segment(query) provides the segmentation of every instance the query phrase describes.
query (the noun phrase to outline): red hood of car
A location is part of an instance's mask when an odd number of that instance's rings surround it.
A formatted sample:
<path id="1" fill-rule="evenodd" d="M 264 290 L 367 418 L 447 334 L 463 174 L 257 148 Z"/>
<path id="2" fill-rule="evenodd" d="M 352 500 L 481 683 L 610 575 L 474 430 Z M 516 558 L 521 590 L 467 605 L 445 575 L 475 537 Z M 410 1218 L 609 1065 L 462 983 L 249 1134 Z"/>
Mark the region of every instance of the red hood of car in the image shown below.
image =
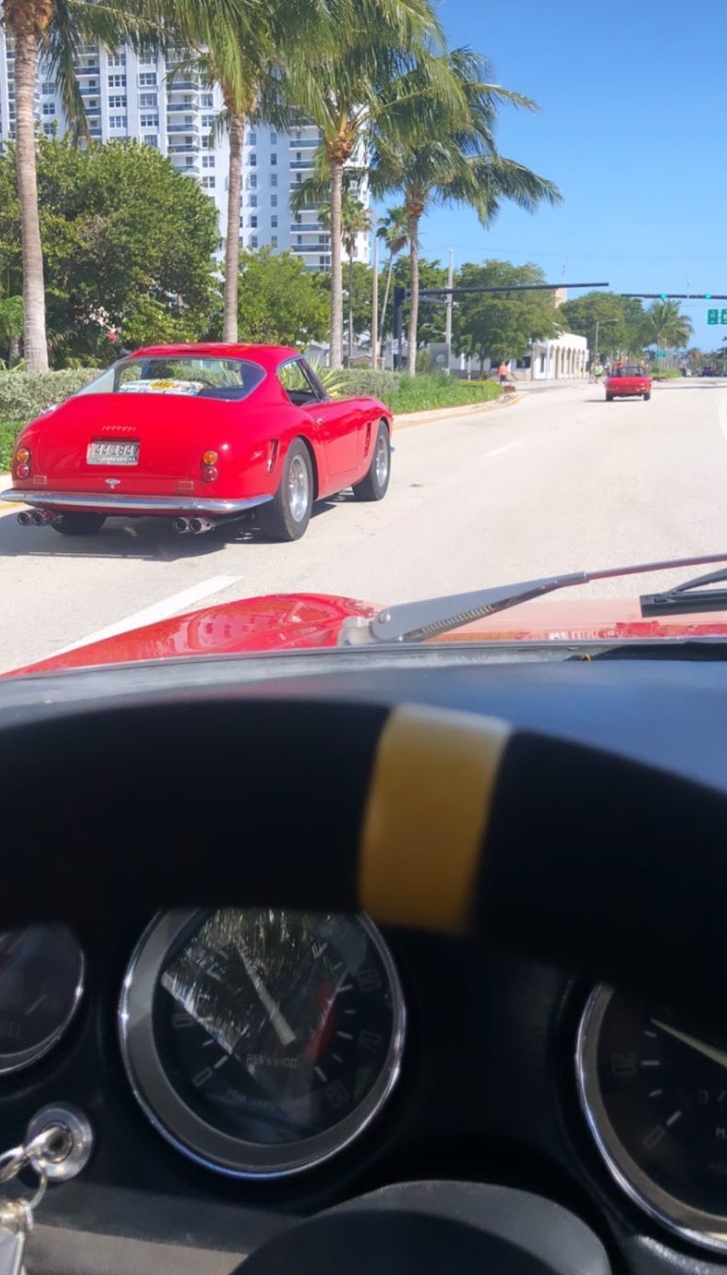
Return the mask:
<path id="1" fill-rule="evenodd" d="M 371 617 L 379 607 L 341 597 L 313 594 L 282 594 L 245 599 L 205 608 L 69 650 L 1 676 L 13 676 L 101 665 L 192 656 L 299 650 L 336 646 L 344 618 L 351 616 Z M 496 642 L 582 641 L 669 638 L 727 637 L 727 612 L 674 617 L 663 620 L 641 618 L 638 598 L 623 600 L 535 600 L 471 624 L 435 640 L 439 642 L 491 641 Z"/>

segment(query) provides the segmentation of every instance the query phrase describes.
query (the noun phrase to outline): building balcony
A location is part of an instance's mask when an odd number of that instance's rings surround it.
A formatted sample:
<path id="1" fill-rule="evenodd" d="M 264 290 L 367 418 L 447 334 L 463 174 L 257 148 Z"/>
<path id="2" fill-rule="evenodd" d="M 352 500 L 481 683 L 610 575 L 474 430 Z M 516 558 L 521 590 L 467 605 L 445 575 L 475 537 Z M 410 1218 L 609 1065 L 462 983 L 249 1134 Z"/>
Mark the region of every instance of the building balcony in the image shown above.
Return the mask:
<path id="1" fill-rule="evenodd" d="M 98 77 L 100 74 L 100 68 L 98 63 L 96 64 L 92 64 L 80 65 L 75 68 L 75 73 L 77 77 L 94 76 Z"/>
<path id="2" fill-rule="evenodd" d="M 302 138 L 300 139 L 290 138 L 289 145 L 291 149 L 298 149 L 315 148 L 320 145 L 321 139 L 318 135 L 310 138 Z"/>
<path id="3" fill-rule="evenodd" d="M 330 239 L 330 233 L 326 232 L 324 226 L 319 222 L 311 222 L 309 223 L 292 223 L 289 227 L 290 232 L 294 234 L 315 234 L 326 233 L 327 239 Z"/>
<path id="4" fill-rule="evenodd" d="M 196 99 L 188 102 L 176 101 L 168 102 L 167 109 L 168 114 L 177 113 L 185 113 L 194 112 L 198 109 Z"/>
<path id="5" fill-rule="evenodd" d="M 193 81 L 189 80 L 174 79 L 176 80 L 166 82 L 166 87 L 168 94 L 176 94 L 180 92 L 193 93 L 197 94 L 200 90 L 200 85 Z"/>
<path id="6" fill-rule="evenodd" d="M 304 170 L 312 171 L 314 167 L 314 162 L 312 156 L 310 159 L 306 160 L 290 162 L 288 166 L 291 171 Z"/>
<path id="7" fill-rule="evenodd" d="M 168 134 L 177 134 L 198 135 L 200 131 L 199 125 L 196 122 L 191 124 L 187 123 L 180 124 L 176 123 L 169 123 L 167 127 Z"/>
<path id="8" fill-rule="evenodd" d="M 182 145 L 176 145 L 170 144 L 168 147 L 168 152 L 170 156 L 179 155 L 191 155 L 199 153 L 200 149 L 198 144 L 189 143 Z"/>

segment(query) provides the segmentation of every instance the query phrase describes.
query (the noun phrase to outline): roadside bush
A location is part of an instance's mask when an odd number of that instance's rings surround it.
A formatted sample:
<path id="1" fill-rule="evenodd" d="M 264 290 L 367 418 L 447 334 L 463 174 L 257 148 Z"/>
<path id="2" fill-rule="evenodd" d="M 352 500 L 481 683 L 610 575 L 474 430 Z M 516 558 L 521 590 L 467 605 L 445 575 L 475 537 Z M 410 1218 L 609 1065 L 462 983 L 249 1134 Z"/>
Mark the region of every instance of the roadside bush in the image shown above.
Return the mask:
<path id="1" fill-rule="evenodd" d="M 338 382 L 335 396 L 372 396 L 384 402 L 395 415 L 493 400 L 500 397 L 500 385 L 491 381 L 464 381 L 437 371 L 410 377 L 404 373 L 376 371 L 372 369 L 351 369 L 336 373 Z"/>
<path id="2" fill-rule="evenodd" d="M 340 395 L 345 396 L 370 396 L 378 398 L 385 402 L 398 390 L 403 374 L 376 370 L 372 368 L 360 368 L 343 370 L 335 373 L 340 380 Z"/>
<path id="3" fill-rule="evenodd" d="M 0 473 L 4 473 L 10 470 L 13 451 L 16 439 L 23 426 L 18 422 L 6 422 L 0 424 Z"/>
<path id="4" fill-rule="evenodd" d="M 44 373 L 0 372 L 0 423 L 10 421 L 26 423 L 48 407 L 65 399 L 83 387 L 98 373 L 97 369 L 72 369 Z"/>

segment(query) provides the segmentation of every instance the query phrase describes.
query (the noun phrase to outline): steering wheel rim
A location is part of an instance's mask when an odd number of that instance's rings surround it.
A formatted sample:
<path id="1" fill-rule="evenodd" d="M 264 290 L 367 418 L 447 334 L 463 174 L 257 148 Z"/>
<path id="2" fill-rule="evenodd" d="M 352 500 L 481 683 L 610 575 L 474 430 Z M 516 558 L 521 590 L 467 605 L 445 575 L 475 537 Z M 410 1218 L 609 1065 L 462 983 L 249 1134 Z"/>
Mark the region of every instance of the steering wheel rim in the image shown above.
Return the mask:
<path id="1" fill-rule="evenodd" d="M 182 702 L 165 700 L 39 720 L 5 729 L 0 737 L 6 889 L 0 892 L 0 929 L 51 919 L 87 925 L 109 914 L 149 915 L 163 907 L 239 904 L 366 912 L 379 924 L 417 927 L 463 935 L 492 933 L 543 959 L 562 962 L 593 977 L 693 1004 L 714 1018 L 720 1004 L 722 924 L 714 899 L 727 885 L 727 798 L 724 793 L 632 760 L 545 734 L 516 731 L 499 719 L 412 705 L 388 706 L 321 700 L 232 698 Z M 115 796 L 109 778 L 120 757 L 123 783 Z M 298 811 L 296 837 L 290 838 L 290 804 Z M 218 830 L 237 828 L 232 839 Z"/>

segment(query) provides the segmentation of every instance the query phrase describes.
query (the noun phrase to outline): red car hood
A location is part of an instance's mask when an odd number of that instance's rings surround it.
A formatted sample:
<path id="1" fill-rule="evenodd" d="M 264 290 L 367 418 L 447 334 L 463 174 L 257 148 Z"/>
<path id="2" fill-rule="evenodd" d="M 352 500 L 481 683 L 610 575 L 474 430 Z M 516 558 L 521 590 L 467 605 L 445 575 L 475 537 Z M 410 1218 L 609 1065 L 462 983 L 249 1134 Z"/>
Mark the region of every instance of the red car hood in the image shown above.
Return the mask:
<path id="1" fill-rule="evenodd" d="M 375 605 L 333 596 L 310 594 L 284 594 L 245 599 L 205 608 L 72 649 L 3 675 L 10 676 L 100 665 L 191 656 L 299 650 L 336 646 L 343 621 L 348 616 L 370 617 L 379 609 Z M 506 642 L 580 641 L 666 638 L 727 637 L 727 612 L 644 620 L 640 615 L 638 598 L 625 600 L 577 601 L 535 600 L 479 621 L 434 640 L 441 642 L 489 641 Z"/>

